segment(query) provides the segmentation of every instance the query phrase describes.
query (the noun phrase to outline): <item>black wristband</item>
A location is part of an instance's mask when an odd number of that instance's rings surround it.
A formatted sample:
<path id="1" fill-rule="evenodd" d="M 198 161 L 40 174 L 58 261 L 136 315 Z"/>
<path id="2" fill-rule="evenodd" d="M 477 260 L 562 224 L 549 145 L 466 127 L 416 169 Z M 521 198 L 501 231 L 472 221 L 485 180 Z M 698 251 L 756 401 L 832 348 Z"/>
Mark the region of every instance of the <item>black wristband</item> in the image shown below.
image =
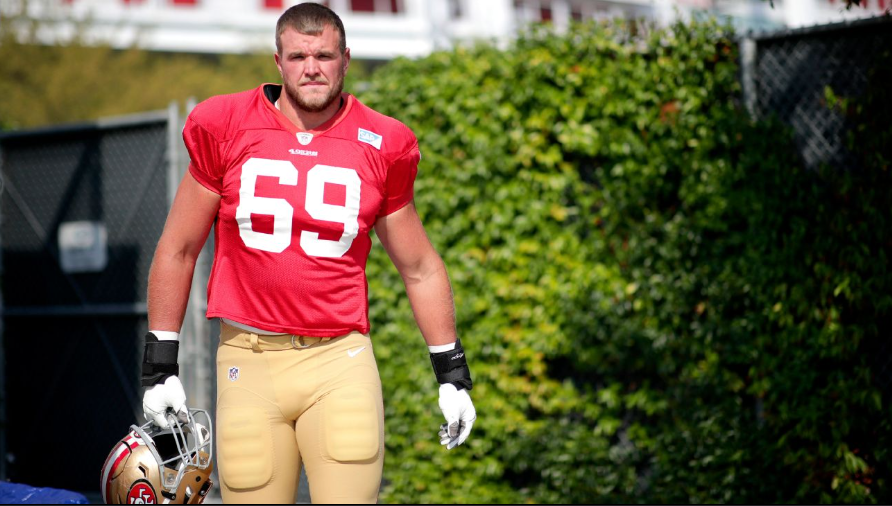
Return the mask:
<path id="1" fill-rule="evenodd" d="M 459 390 L 463 389 L 472 390 L 472 381 L 469 368 L 467 364 L 465 352 L 459 339 L 455 342 L 455 349 L 439 353 L 431 353 L 430 358 L 438 383 L 443 384 L 451 383 Z"/>
<path id="2" fill-rule="evenodd" d="M 145 335 L 144 361 L 143 359 L 141 382 L 143 387 L 149 387 L 165 381 L 168 377 L 178 375 L 179 371 L 178 364 L 178 350 L 179 342 L 176 340 L 160 340 L 150 332 Z"/>

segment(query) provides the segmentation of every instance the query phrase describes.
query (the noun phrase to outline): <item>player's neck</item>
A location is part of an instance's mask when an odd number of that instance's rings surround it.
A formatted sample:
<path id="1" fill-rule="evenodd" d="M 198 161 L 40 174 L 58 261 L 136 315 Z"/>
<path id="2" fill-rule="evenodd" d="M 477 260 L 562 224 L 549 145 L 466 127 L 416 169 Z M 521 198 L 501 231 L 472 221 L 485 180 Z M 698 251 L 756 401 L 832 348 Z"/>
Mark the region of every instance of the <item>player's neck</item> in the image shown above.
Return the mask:
<path id="1" fill-rule="evenodd" d="M 277 105 L 280 110 L 299 130 L 308 131 L 313 130 L 328 121 L 336 115 L 343 103 L 343 98 L 340 97 L 322 111 L 316 112 L 312 112 L 300 109 L 284 92 L 277 102 Z"/>

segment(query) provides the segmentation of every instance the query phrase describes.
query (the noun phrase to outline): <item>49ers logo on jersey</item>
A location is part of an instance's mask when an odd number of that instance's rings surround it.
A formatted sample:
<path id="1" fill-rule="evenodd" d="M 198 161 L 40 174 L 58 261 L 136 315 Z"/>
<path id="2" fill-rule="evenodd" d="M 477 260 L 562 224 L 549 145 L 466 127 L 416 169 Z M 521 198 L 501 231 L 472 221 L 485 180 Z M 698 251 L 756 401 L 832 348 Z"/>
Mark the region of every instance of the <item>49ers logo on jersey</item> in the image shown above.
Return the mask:
<path id="1" fill-rule="evenodd" d="M 144 480 L 139 480 L 132 485 L 127 496 L 127 504 L 157 504 L 156 496 L 154 490 L 149 482 Z"/>

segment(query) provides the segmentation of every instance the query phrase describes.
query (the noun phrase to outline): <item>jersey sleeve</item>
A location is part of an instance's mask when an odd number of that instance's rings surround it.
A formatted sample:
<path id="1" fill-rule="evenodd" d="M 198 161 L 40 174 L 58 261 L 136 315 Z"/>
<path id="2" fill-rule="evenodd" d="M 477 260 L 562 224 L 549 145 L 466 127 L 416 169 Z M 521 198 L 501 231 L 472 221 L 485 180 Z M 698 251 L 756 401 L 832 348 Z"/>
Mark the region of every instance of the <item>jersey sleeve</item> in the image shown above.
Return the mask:
<path id="1" fill-rule="evenodd" d="M 379 215 L 383 216 L 393 213 L 411 202 L 414 196 L 414 182 L 417 174 L 420 152 L 416 140 L 409 149 L 392 163 L 388 169 L 385 186 L 386 196 Z"/>
<path id="2" fill-rule="evenodd" d="M 204 127 L 194 118 L 190 115 L 186 122 L 183 132 L 184 142 L 190 157 L 189 171 L 196 180 L 210 190 L 218 194 L 222 193 L 222 185 L 224 170 L 220 153 L 220 142 Z"/>

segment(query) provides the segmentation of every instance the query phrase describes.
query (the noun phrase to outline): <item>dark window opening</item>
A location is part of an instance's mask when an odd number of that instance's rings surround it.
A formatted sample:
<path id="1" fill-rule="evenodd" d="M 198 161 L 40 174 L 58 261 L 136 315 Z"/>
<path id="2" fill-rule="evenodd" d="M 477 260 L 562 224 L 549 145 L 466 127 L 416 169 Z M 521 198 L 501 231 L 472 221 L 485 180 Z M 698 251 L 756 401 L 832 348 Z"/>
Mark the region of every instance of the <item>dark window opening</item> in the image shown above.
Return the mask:
<path id="1" fill-rule="evenodd" d="M 351 10 L 354 12 L 375 12 L 375 0 L 351 0 Z"/>
<path id="2" fill-rule="evenodd" d="M 540 19 L 543 21 L 552 21 L 552 9 L 549 7 L 541 7 L 540 10 Z"/>

